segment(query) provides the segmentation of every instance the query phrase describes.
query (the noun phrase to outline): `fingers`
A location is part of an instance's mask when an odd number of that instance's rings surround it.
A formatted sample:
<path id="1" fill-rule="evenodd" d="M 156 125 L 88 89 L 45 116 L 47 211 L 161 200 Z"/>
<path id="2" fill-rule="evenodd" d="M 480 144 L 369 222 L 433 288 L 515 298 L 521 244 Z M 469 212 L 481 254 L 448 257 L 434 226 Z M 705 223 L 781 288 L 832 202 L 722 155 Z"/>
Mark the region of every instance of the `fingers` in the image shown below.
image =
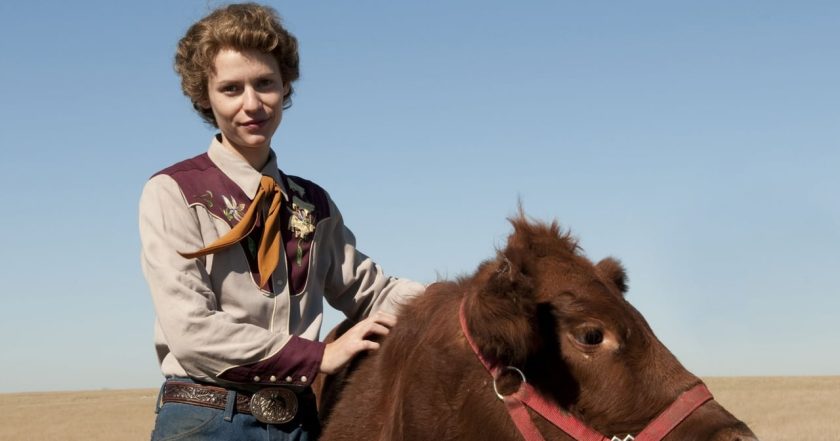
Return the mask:
<path id="1" fill-rule="evenodd" d="M 327 344 L 321 366 L 321 371 L 327 373 L 334 373 L 360 352 L 369 351 L 377 351 L 380 347 L 380 343 L 367 339 L 372 336 L 385 337 L 390 333 L 390 329 L 398 322 L 394 315 L 382 312 L 376 312 L 352 327 L 340 337 L 331 343 Z"/>
<path id="2" fill-rule="evenodd" d="M 362 340 L 360 343 L 360 350 L 357 352 L 366 351 L 374 351 L 379 349 L 381 345 L 377 342 L 372 341 L 368 340 Z"/>
<path id="3" fill-rule="evenodd" d="M 370 325 L 365 334 L 363 338 L 366 338 L 374 335 L 383 337 L 388 335 L 390 331 L 390 328 L 379 324 L 375 323 Z"/>
<path id="4" fill-rule="evenodd" d="M 392 314 L 387 313 L 380 311 L 378 311 L 365 319 L 388 327 L 389 328 L 394 326 L 397 322 L 397 318 Z"/>
<path id="5" fill-rule="evenodd" d="M 345 335 L 350 334 L 354 335 L 359 338 L 366 338 L 374 335 L 383 337 L 388 335 L 391 329 L 397 322 L 396 317 L 390 314 L 377 312 L 353 326 Z"/>

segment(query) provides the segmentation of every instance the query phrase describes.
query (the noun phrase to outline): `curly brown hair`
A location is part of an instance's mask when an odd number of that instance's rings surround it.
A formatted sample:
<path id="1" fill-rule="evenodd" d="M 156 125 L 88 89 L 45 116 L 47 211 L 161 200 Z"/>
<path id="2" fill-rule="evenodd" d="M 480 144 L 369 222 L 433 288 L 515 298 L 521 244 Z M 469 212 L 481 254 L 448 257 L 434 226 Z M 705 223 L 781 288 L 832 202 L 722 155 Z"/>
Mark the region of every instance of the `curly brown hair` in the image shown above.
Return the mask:
<path id="1" fill-rule="evenodd" d="M 175 57 L 174 67 L 181 79 L 181 85 L 184 95 L 190 98 L 195 109 L 205 121 L 218 128 L 212 109 L 199 105 L 208 102 L 208 79 L 214 68 L 215 57 L 223 49 L 233 49 L 239 51 L 254 50 L 273 55 L 278 63 L 282 80 L 287 90 L 283 98 L 285 108 L 291 107 L 292 83 L 299 78 L 299 63 L 298 46 L 296 38 L 282 27 L 280 18 L 273 8 L 254 3 L 230 4 L 219 8 L 191 26 L 183 38 L 179 41 Z"/>

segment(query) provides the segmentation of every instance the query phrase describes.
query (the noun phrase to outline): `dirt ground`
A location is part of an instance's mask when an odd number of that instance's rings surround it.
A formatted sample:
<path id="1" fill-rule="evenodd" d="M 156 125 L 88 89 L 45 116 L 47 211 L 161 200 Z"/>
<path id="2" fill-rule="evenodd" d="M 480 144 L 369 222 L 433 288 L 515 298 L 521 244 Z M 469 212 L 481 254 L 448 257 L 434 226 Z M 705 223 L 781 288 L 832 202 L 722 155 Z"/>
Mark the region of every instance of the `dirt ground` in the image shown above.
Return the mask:
<path id="1" fill-rule="evenodd" d="M 0 429 L 0 440 L 7 441 L 51 440 L 72 441 L 115 441 L 148 440 L 154 420 L 153 412 L 157 389 L 135 389 L 72 392 L 0 394 L 0 414 L 4 417 Z M 705 378 L 706 382 L 718 401 L 747 423 L 763 441 L 840 441 L 840 377 L 739 377 L 735 378 Z"/>

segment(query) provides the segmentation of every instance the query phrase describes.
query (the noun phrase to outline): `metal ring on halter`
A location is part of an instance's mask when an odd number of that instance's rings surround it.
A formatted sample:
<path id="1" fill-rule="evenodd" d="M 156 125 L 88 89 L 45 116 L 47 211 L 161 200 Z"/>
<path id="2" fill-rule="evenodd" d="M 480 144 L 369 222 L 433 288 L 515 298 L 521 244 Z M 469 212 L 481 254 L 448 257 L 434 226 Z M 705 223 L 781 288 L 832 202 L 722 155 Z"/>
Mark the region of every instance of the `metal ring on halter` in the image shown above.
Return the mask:
<path id="1" fill-rule="evenodd" d="M 507 366 L 499 370 L 499 375 L 493 377 L 493 388 L 496 395 L 500 400 L 504 401 L 504 396 L 498 390 L 497 381 L 501 374 L 508 370 L 514 371 L 519 374 L 522 383 L 527 383 L 526 377 L 523 372 L 519 369 L 515 367 L 511 366 Z"/>

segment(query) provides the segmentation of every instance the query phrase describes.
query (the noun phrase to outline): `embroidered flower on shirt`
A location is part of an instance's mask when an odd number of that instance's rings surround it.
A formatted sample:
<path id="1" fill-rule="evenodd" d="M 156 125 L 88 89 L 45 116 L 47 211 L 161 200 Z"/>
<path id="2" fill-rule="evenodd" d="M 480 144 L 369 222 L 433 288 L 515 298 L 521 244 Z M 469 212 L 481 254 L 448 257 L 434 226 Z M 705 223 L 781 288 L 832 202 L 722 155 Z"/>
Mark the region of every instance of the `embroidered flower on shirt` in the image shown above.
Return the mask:
<path id="1" fill-rule="evenodd" d="M 223 213 L 228 221 L 237 220 L 235 221 L 240 221 L 244 213 L 245 207 L 244 203 L 237 204 L 235 199 L 232 195 L 230 197 L 222 195 L 226 208 L 223 209 Z"/>
<path id="2" fill-rule="evenodd" d="M 298 266 L 302 266 L 303 254 L 303 249 L 301 245 L 301 241 L 306 240 L 307 237 L 315 231 L 314 218 L 310 209 L 304 208 L 293 202 L 291 206 L 292 213 L 289 222 L 289 228 L 297 239 L 297 244 L 295 262 Z"/>
<path id="3" fill-rule="evenodd" d="M 211 208 L 214 206 L 213 199 L 213 193 L 209 190 L 208 189 L 205 193 L 197 197 L 205 204 L 206 208 Z"/>
<path id="4" fill-rule="evenodd" d="M 302 240 L 306 239 L 308 235 L 314 232 L 315 228 L 311 211 L 296 204 L 297 203 L 292 203 L 291 209 L 292 213 L 290 217 L 289 226 L 290 230 L 293 232 L 295 237 Z"/>

